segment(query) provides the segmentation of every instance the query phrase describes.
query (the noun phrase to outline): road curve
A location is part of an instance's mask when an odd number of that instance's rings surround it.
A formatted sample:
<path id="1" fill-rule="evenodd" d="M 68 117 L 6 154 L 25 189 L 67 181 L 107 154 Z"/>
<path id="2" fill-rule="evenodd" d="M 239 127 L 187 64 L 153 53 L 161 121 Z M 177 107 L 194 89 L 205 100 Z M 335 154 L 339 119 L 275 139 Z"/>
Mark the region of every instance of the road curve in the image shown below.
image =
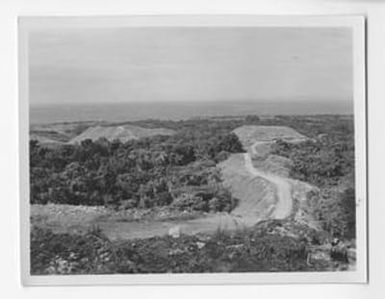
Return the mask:
<path id="1" fill-rule="evenodd" d="M 257 197 L 253 203 L 241 200 L 237 208 L 230 213 L 222 213 L 210 214 L 204 217 L 190 220 L 170 221 L 158 221 L 143 223 L 139 222 L 117 223 L 115 225 L 106 223 L 107 227 L 104 227 L 105 231 L 109 237 L 123 239 L 146 238 L 158 235 L 173 234 L 184 234 L 193 235 L 199 233 L 212 233 L 218 230 L 224 230 L 228 231 L 250 227 L 262 220 L 266 219 L 266 216 L 261 216 L 257 214 L 248 214 L 251 209 L 250 204 L 257 205 Z M 267 143 L 258 141 L 250 147 L 248 152 L 243 154 L 244 160 L 244 165 L 251 178 L 261 178 L 275 187 L 277 200 L 275 204 L 267 208 L 271 213 L 265 213 L 271 219 L 283 219 L 291 215 L 292 208 L 291 185 L 285 178 L 269 173 L 264 172 L 253 166 L 252 158 L 259 155 L 258 146 Z M 248 207 L 243 209 L 242 204 Z"/>
<path id="2" fill-rule="evenodd" d="M 257 148 L 260 144 L 261 145 L 268 143 L 263 141 L 256 141 L 250 148 L 250 152 L 244 154 L 245 166 L 248 171 L 254 176 L 260 177 L 266 180 L 275 186 L 277 194 L 277 202 L 272 213 L 271 218 L 278 219 L 283 219 L 287 217 L 291 214 L 292 208 L 291 186 L 289 182 L 285 178 L 269 173 L 264 172 L 254 167 L 252 160 L 252 155 L 259 155 Z"/>

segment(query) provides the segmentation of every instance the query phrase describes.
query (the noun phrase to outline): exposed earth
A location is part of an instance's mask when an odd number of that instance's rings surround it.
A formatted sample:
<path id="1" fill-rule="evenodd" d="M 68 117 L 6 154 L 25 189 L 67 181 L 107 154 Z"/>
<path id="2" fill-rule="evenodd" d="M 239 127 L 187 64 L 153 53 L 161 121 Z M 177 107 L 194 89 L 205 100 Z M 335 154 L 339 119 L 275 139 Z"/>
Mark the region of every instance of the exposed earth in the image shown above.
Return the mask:
<path id="1" fill-rule="evenodd" d="M 145 128 L 129 124 L 123 124 L 119 125 L 102 122 L 90 122 L 70 123 L 43 125 L 32 125 L 30 131 L 30 140 L 36 140 L 40 143 L 48 146 L 58 144 L 76 144 L 88 139 L 95 141 L 100 138 L 104 138 L 110 141 L 117 139 L 122 142 L 160 135 L 167 136 L 175 134 L 175 131 L 163 128 Z"/>
<path id="2" fill-rule="evenodd" d="M 133 139 L 137 139 L 159 135 L 165 135 L 163 136 L 172 135 L 176 133 L 172 130 L 161 128 L 142 128 L 137 126 L 129 125 L 123 125 L 121 126 L 99 126 L 91 127 L 86 130 L 79 135 L 71 139 L 69 143 L 73 144 L 75 143 L 79 143 L 84 140 L 89 139 L 95 141 L 101 138 L 105 138 L 110 141 L 117 139 L 121 140 L 122 142 L 126 142 Z"/>

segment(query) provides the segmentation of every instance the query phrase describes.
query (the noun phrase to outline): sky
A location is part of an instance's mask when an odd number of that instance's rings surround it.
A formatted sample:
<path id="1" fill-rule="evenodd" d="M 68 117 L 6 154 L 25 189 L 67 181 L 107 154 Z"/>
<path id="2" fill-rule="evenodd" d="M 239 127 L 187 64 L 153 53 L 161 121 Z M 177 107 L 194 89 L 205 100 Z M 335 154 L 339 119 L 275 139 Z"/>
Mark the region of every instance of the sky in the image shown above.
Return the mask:
<path id="1" fill-rule="evenodd" d="M 342 101 L 351 100 L 353 91 L 352 40 L 352 31 L 348 28 L 289 28 L 255 27 L 241 28 L 229 27 L 173 28 L 150 27 L 146 28 L 107 28 L 49 29 L 31 32 L 29 38 L 29 52 L 30 100 L 31 104 L 67 104 L 71 103 L 88 104 L 131 102 L 215 101 L 290 101 L 297 100 L 316 101 L 323 100 Z"/>

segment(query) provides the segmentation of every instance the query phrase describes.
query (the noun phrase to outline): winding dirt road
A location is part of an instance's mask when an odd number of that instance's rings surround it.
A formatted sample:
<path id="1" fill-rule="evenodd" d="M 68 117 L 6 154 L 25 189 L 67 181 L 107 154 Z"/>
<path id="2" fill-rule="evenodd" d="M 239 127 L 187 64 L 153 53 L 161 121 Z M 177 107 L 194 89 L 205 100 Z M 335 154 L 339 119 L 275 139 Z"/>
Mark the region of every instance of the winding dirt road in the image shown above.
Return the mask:
<path id="1" fill-rule="evenodd" d="M 186 234 L 191 235 L 199 233 L 212 233 L 219 229 L 228 231 L 250 227 L 267 217 L 273 219 L 284 219 L 290 215 L 292 208 L 291 187 L 289 183 L 286 179 L 273 174 L 267 173 L 255 168 L 252 161 L 254 157 L 259 156 L 258 147 L 266 142 L 257 141 L 249 148 L 248 152 L 243 154 L 244 168 L 249 180 L 262 179 L 271 184 L 275 191 L 275 203 L 266 208 L 266 211 L 260 211 L 260 213 L 253 212 L 259 208 L 257 195 L 248 200 L 240 200 L 237 207 L 230 213 L 222 213 L 210 214 L 204 217 L 191 220 L 171 221 L 135 222 L 106 223 L 100 226 L 110 238 L 117 239 L 124 239 L 145 238 L 169 234 L 173 235 Z"/>
<path id="2" fill-rule="evenodd" d="M 168 234 L 172 235 L 187 234 L 191 235 L 199 233 L 213 233 L 219 229 L 227 231 L 251 227 L 262 220 L 269 219 L 284 219 L 290 215 L 292 208 L 291 186 L 287 179 L 273 174 L 264 172 L 253 166 L 253 158 L 260 155 L 258 148 L 267 142 L 258 141 L 248 148 L 248 152 L 243 154 L 235 154 L 235 168 L 240 169 L 240 174 L 231 173 L 231 175 L 238 175 L 237 181 L 233 184 L 237 185 L 238 190 L 243 188 L 248 190 L 241 190 L 248 192 L 247 196 L 240 198 L 238 205 L 231 213 L 222 213 L 208 214 L 204 217 L 190 220 L 160 221 L 161 220 L 147 221 L 135 221 L 127 222 L 108 219 L 103 220 L 96 218 L 88 222 L 80 222 L 76 224 L 63 218 L 62 220 L 50 223 L 46 223 L 53 231 L 68 232 L 77 232 L 86 231 L 90 225 L 98 225 L 110 239 L 125 239 L 146 238 Z M 255 184 L 251 190 L 247 184 Z M 245 165 L 238 165 L 243 162 Z"/>

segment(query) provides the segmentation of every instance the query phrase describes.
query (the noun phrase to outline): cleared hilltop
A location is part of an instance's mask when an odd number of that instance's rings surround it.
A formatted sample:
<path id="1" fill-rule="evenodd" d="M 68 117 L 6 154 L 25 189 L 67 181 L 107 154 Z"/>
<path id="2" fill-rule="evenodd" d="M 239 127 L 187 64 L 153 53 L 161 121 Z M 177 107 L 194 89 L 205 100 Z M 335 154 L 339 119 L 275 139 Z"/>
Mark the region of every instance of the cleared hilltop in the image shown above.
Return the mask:
<path id="1" fill-rule="evenodd" d="M 119 140 L 124 143 L 130 140 L 151 137 L 158 135 L 168 136 L 175 134 L 175 131 L 167 129 L 161 128 L 144 128 L 136 126 L 130 125 L 126 125 L 122 126 L 101 126 L 91 127 L 79 135 L 69 141 L 70 144 L 79 143 L 84 140 L 89 139 L 95 141 L 101 138 L 105 138 L 110 141 Z"/>
<path id="2" fill-rule="evenodd" d="M 244 146 L 245 148 L 250 146 L 256 142 L 267 142 L 274 141 L 279 139 L 288 142 L 299 142 L 304 141 L 308 139 L 307 137 L 299 133 L 295 130 L 289 127 L 283 126 L 268 126 L 246 125 L 235 129 L 233 132 L 236 134 Z"/>
<path id="3" fill-rule="evenodd" d="M 124 143 L 130 140 L 137 140 L 143 138 L 151 137 L 159 135 L 168 136 L 175 134 L 174 130 L 163 128 L 146 128 L 129 124 L 121 125 L 92 122 L 85 122 L 83 123 L 68 123 L 36 126 L 32 126 L 30 132 L 30 140 L 35 140 L 42 144 L 51 145 L 68 143 L 69 144 L 75 144 L 87 139 L 91 139 L 93 141 L 103 138 L 107 139 L 108 141 L 119 140 Z"/>

